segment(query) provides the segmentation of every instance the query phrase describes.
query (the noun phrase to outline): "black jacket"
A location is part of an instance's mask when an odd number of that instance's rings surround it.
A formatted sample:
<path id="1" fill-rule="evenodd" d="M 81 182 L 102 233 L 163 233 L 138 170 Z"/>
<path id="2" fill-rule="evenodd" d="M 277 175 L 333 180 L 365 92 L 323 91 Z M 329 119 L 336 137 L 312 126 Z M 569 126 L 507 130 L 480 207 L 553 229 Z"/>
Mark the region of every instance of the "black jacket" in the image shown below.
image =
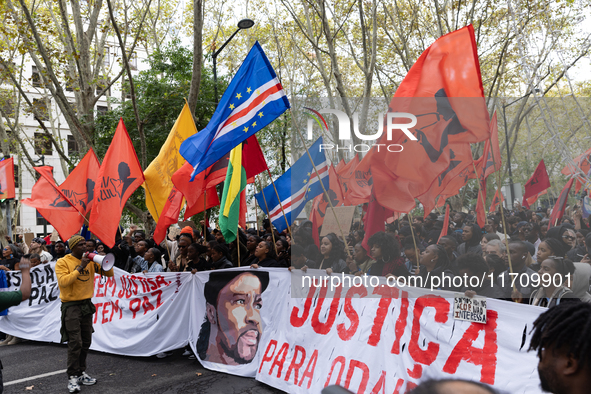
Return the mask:
<path id="1" fill-rule="evenodd" d="M 212 268 L 218 270 L 216 269 L 220 269 L 233 268 L 233 264 L 225 257 L 222 257 L 221 259 L 216 262 L 213 262 L 212 264 Z"/>

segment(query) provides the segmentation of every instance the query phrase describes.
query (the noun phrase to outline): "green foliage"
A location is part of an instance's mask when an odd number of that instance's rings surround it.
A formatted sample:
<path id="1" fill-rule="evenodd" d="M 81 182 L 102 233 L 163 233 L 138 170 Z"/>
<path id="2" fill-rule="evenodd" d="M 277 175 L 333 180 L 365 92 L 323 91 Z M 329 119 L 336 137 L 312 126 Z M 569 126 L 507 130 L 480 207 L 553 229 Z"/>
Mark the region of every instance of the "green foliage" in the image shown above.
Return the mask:
<path id="1" fill-rule="evenodd" d="M 174 41 L 160 50 L 155 52 L 148 59 L 149 67 L 146 71 L 142 71 L 134 80 L 136 98 L 140 119 L 142 123 L 146 141 L 148 164 L 157 156 L 184 105 L 189 92 L 192 74 L 192 52 Z M 96 125 L 96 137 L 95 146 L 98 157 L 103 158 L 114 135 L 119 119 L 123 118 L 125 125 L 136 150 L 140 153 L 140 138 L 131 100 L 122 101 L 114 100 L 110 103 L 117 107 L 103 115 L 97 114 Z M 207 124 L 215 109 L 213 97 L 213 79 L 211 69 L 203 67 L 199 98 L 195 112 L 197 130 L 203 129 Z M 143 190 L 138 189 L 129 201 L 141 209 L 146 210 Z M 224 91 L 226 84 L 224 80 L 218 80 L 218 87 L 220 91 Z"/>

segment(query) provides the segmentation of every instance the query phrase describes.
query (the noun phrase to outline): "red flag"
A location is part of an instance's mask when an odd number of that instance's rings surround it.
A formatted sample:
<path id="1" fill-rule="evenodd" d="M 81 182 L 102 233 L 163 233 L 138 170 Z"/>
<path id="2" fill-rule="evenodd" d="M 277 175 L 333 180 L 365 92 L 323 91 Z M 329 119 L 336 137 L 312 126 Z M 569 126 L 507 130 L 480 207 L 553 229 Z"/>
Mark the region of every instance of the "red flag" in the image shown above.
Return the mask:
<path id="1" fill-rule="evenodd" d="M 343 160 L 339 163 L 335 169 L 338 177 L 345 200 L 347 195 L 349 192 L 349 184 L 353 177 L 355 169 L 358 165 L 360 161 L 358 155 L 355 155 L 354 158 L 345 164 Z"/>
<path id="2" fill-rule="evenodd" d="M 15 186 L 14 159 L 11 158 L 0 161 L 0 199 L 8 199 L 15 198 Z"/>
<path id="3" fill-rule="evenodd" d="M 544 190 L 544 191 L 529 198 L 527 200 L 528 205 L 527 206 L 528 208 L 535 203 L 538 199 L 540 197 L 545 194 L 547 194 L 547 190 Z M 575 192 L 578 193 L 578 191 Z"/>
<path id="4" fill-rule="evenodd" d="M 315 243 L 317 247 L 320 247 L 319 230 L 318 232 L 319 225 L 317 222 L 317 216 L 313 210 L 312 213 L 312 236 Z"/>
<path id="5" fill-rule="evenodd" d="M 573 160 L 575 164 L 584 174 L 588 174 L 588 173 L 591 168 L 591 148 L 586 151 L 578 156 Z M 572 166 L 567 165 L 560 171 L 564 175 L 572 175 L 576 173 L 576 169 L 572 169 Z"/>
<path id="6" fill-rule="evenodd" d="M 454 143 L 478 142 L 490 138 L 489 118 L 485 102 L 477 54 L 473 28 L 471 25 L 441 37 L 422 54 L 410 70 L 398 89 L 389 106 L 391 112 L 411 113 L 416 116 L 417 122 L 413 129 L 413 133 L 418 140 L 414 141 L 401 132 L 391 133 L 392 139 L 387 141 L 386 136 L 381 136 L 380 143 L 385 145 L 392 144 L 402 145 L 404 150 L 399 153 L 392 153 L 383 148 L 379 151 L 374 147 L 368 154 L 371 158 L 371 170 L 376 198 L 384 206 L 400 212 L 409 212 L 415 205 L 415 198 L 426 193 L 440 174 L 449 169 L 452 159 L 450 151 Z M 408 123 L 408 119 L 402 119 L 393 123 Z"/>
<path id="7" fill-rule="evenodd" d="M 542 159 L 531 177 L 525 185 L 525 191 L 523 195 L 523 199 L 522 204 L 528 208 L 530 206 L 527 200 L 530 197 L 537 195 L 550 187 L 550 181 L 547 172 L 545 164 L 543 159 Z"/>
<path id="8" fill-rule="evenodd" d="M 367 213 L 364 219 L 364 226 L 365 234 L 362 245 L 369 254 L 370 249 L 368 243 L 370 237 L 377 232 L 381 231 L 385 231 L 385 223 L 387 218 L 393 216 L 393 212 L 390 210 L 380 205 L 372 192 L 372 194 L 368 206 Z"/>
<path id="9" fill-rule="evenodd" d="M 167 229 L 173 224 L 178 222 L 178 219 L 182 205 L 183 197 L 182 193 L 180 193 L 174 186 L 169 195 L 158 220 L 156 228 L 153 237 L 154 241 L 159 245 L 165 238 Z"/>
<path id="10" fill-rule="evenodd" d="M 504 201 L 504 198 L 502 194 L 498 188 L 497 190 L 494 197 L 490 207 L 489 212 L 494 212 L 497 208 L 498 204 Z"/>
<path id="11" fill-rule="evenodd" d="M 196 213 L 203 211 L 203 201 L 201 198 L 204 190 L 209 189 L 224 181 L 227 174 L 227 168 L 229 161 L 229 153 L 206 170 L 196 176 L 193 182 L 190 182 L 191 174 L 194 168 L 187 162 L 172 176 L 172 180 L 175 186 L 183 195 L 187 202 L 187 210 Z M 254 176 L 268 168 L 261 149 L 255 136 L 254 135 L 245 141 L 247 142 L 243 146 L 243 164 L 247 177 L 247 182 L 250 183 L 254 182 Z"/>
<path id="12" fill-rule="evenodd" d="M 32 188 L 31 198 L 23 199 L 22 202 L 27 205 L 36 208 L 39 213 L 56 229 L 63 240 L 67 240 L 73 235 L 80 231 L 84 221 L 83 217 L 64 197 L 60 192 L 53 178 L 53 168 L 49 166 L 34 167 L 37 172 L 41 175 L 39 179 Z"/>
<path id="13" fill-rule="evenodd" d="M 242 190 L 240 194 L 240 203 L 239 216 L 239 220 L 238 224 L 242 229 L 246 229 L 246 217 L 247 213 L 246 194 L 246 190 Z"/>
<path id="14" fill-rule="evenodd" d="M 95 200 L 94 197 L 95 184 L 100 168 L 99 162 L 94 151 L 91 148 L 66 179 L 59 187 L 61 193 L 81 214 L 85 216 L 91 212 L 92 206 Z"/>
<path id="15" fill-rule="evenodd" d="M 203 201 L 199 202 L 204 190 L 214 187 L 225 180 L 227 172 L 227 168 L 229 160 L 229 153 L 206 170 L 197 175 L 194 181 L 190 183 L 190 179 L 193 168 L 187 161 L 171 178 L 175 186 L 183 195 L 187 202 L 187 209 L 198 212 L 203 209 Z"/>
<path id="16" fill-rule="evenodd" d="M 573 184 L 574 178 L 571 178 L 566 184 L 562 190 L 559 196 L 553 209 L 549 219 L 548 230 L 552 227 L 557 225 L 558 221 L 563 217 L 567 202 L 568 198 L 568 194 Z"/>
<path id="17" fill-rule="evenodd" d="M 329 188 L 327 192 L 334 208 L 343 204 L 344 198 L 336 171 L 332 163 L 329 169 Z M 324 192 L 313 199 L 313 208 L 310 216 L 316 215 L 316 222 L 318 226 L 322 226 L 329 204 L 324 195 Z"/>
<path id="18" fill-rule="evenodd" d="M 443 225 L 442 230 L 438 239 L 438 243 L 442 236 L 447 235 L 447 234 L 449 227 L 450 206 L 449 204 L 448 204 L 446 207 L 446 213 L 445 213 Z"/>
<path id="19" fill-rule="evenodd" d="M 209 209 L 216 206 L 220 205 L 219 197 L 215 186 L 211 186 L 213 187 L 208 188 L 205 193 L 202 193 L 196 201 L 194 205 L 190 207 L 187 205 L 184 215 L 185 219 L 186 220 L 192 216 L 203 211 L 205 209 Z"/>
<path id="20" fill-rule="evenodd" d="M 98 174 L 94 193 L 96 197 L 90 214 L 89 228 L 99 239 L 109 247 L 113 247 L 115 243 L 115 237 L 125 203 L 133 193 L 144 181 L 144 175 L 132 143 L 121 117 L 112 141 L 108 149 Z"/>
<path id="21" fill-rule="evenodd" d="M 242 165 L 245 170 L 247 179 L 247 183 L 254 183 L 254 177 L 260 173 L 267 170 L 268 167 L 260 146 L 255 134 L 246 140 L 243 144 L 242 157 Z"/>
<path id="22" fill-rule="evenodd" d="M 347 189 L 345 197 L 345 205 L 357 205 L 369 202 L 372 191 L 373 178 L 370 170 L 371 150 L 355 167 L 351 166 L 351 176 L 347 185 Z"/>
<path id="23" fill-rule="evenodd" d="M 436 200 L 439 195 L 455 195 L 460 188 L 465 185 L 469 178 L 467 176 L 470 167 L 473 167 L 472 153 L 469 144 L 453 144 L 449 150 L 450 161 L 448 167 L 438 176 L 425 193 L 417 197 L 424 207 L 425 214 L 428 214 L 434 209 Z"/>

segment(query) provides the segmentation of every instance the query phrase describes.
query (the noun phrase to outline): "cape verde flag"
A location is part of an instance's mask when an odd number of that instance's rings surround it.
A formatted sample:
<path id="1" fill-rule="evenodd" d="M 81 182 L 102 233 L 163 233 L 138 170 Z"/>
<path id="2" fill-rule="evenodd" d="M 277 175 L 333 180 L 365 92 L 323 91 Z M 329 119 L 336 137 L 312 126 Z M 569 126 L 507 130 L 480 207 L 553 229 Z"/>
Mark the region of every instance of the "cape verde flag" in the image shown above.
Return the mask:
<path id="1" fill-rule="evenodd" d="M 211 119 L 206 128 L 185 140 L 181 145 L 179 152 L 193 167 L 191 181 L 201 172 L 205 170 L 229 152 L 235 147 L 266 126 L 288 109 L 290 105 L 282 86 L 277 77 L 260 44 L 256 42 L 245 59 L 223 95 Z"/>
<path id="2" fill-rule="evenodd" d="M 258 204 L 264 212 L 266 212 L 274 226 L 280 231 L 288 228 L 276 194 L 279 194 L 287 220 L 290 226 L 305 206 L 306 202 L 323 193 L 321 184 L 307 153 L 304 153 L 285 173 L 274 182 L 278 192 L 276 193 L 272 185 L 267 186 L 263 191 L 255 194 Z M 309 148 L 310 154 L 326 190 L 329 191 L 329 171 L 330 165 L 320 148 L 323 143 L 322 136 Z"/>

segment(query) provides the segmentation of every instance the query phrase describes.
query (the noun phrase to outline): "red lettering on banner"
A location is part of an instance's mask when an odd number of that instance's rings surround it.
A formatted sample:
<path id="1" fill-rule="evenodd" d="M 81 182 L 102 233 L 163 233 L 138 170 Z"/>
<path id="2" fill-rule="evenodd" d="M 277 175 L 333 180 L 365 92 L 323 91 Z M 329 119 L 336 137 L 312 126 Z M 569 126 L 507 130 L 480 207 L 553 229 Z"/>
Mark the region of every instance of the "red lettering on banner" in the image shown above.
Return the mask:
<path id="1" fill-rule="evenodd" d="M 381 391 L 382 394 L 385 394 L 385 383 L 386 371 L 382 371 L 381 375 L 376 384 L 373 388 L 370 394 L 377 394 Z"/>
<path id="2" fill-rule="evenodd" d="M 399 394 L 403 384 L 404 384 L 404 380 L 402 379 L 398 379 L 394 390 L 393 394 Z"/>
<path id="3" fill-rule="evenodd" d="M 292 370 L 294 373 L 294 385 L 298 385 L 297 384 L 299 373 L 299 371 L 303 365 L 305 361 L 306 353 L 305 349 L 302 346 L 296 345 L 294 350 L 294 354 L 285 376 L 285 381 L 289 380 Z M 296 361 L 299 353 L 302 355 L 300 361 Z"/>
<path id="4" fill-rule="evenodd" d="M 314 350 L 314 351 L 308 363 L 305 371 L 298 385 L 300 388 L 307 377 L 309 379 L 307 387 L 307 389 L 310 389 L 318 357 L 318 350 Z"/>
<path id="5" fill-rule="evenodd" d="M 359 317 L 357 313 L 352 306 L 351 299 L 355 294 L 360 295 L 360 298 L 367 296 L 367 291 L 365 287 L 361 287 L 357 288 L 353 287 L 347 291 L 347 293 L 345 297 L 344 310 L 346 316 L 351 322 L 349 329 L 345 329 L 345 324 L 341 323 L 337 325 L 337 331 L 340 338 L 344 341 L 350 340 L 355 333 L 359 325 Z"/>
<path id="6" fill-rule="evenodd" d="M 315 332 L 322 335 L 325 335 L 329 333 L 336 318 L 338 310 L 342 288 L 340 285 L 336 289 L 330 306 L 329 313 L 327 320 L 323 323 L 319 321 L 319 316 L 321 312 L 322 306 L 326 296 L 328 289 L 326 286 L 321 288 L 319 296 L 311 322 L 311 325 Z"/>
<path id="7" fill-rule="evenodd" d="M 368 345 L 376 347 L 379 342 L 381 337 L 381 333 L 384 322 L 387 315 L 388 309 L 392 300 L 391 295 L 391 291 L 389 287 L 384 287 L 383 285 L 381 286 L 374 287 L 373 294 L 378 294 L 382 296 L 380 300 L 376 314 L 368 341 Z"/>
<path id="8" fill-rule="evenodd" d="M 356 368 L 360 369 L 363 373 L 362 378 L 357 390 L 357 394 L 364 394 L 369 378 L 369 368 L 365 363 L 352 359 L 349 364 L 349 368 L 347 374 L 344 386 L 345 389 L 349 389 L 351 380 L 353 375 Z"/>
<path id="9" fill-rule="evenodd" d="M 156 282 L 153 278 L 149 277 L 151 278 L 147 278 L 147 280 L 150 286 L 150 291 L 153 291 L 157 289 L 158 287 L 157 283 Z"/>
<path id="10" fill-rule="evenodd" d="M 145 293 L 149 292 L 149 286 L 145 277 L 136 277 L 137 281 L 138 279 L 142 287 L 142 292 Z"/>
<path id="11" fill-rule="evenodd" d="M 406 386 L 405 393 L 407 393 L 411 391 L 412 390 L 417 387 L 417 384 L 414 383 L 409 381 Z"/>
<path id="12" fill-rule="evenodd" d="M 304 309 L 302 313 L 302 317 L 298 316 L 299 308 L 294 306 L 291 313 L 290 318 L 290 322 L 293 327 L 299 327 L 303 326 L 309 315 L 313 299 L 314 294 L 316 290 L 316 287 L 311 286 L 307 297 L 304 305 Z"/>
<path id="13" fill-rule="evenodd" d="M 271 340 L 268 345 L 263 356 L 258 372 L 260 373 L 262 369 L 264 363 L 268 361 L 271 361 L 275 352 L 277 345 L 277 341 L 275 340 Z M 272 345 L 273 347 L 272 353 L 273 354 L 269 355 L 269 352 Z"/>
<path id="14" fill-rule="evenodd" d="M 409 353 L 414 360 L 425 365 L 431 365 L 437 356 L 439 351 L 439 344 L 431 342 L 428 343 L 426 350 L 421 349 L 418 343 L 421 328 L 420 323 L 420 318 L 425 308 L 430 307 L 434 308 L 436 312 L 434 320 L 439 323 L 444 323 L 448 320 L 448 316 L 450 305 L 445 299 L 438 296 L 422 296 L 416 299 L 413 311 L 414 316 L 412 325 L 411 338 L 409 345 Z"/>
<path id="15" fill-rule="evenodd" d="M 452 351 L 443 368 L 443 372 L 454 374 L 462 360 L 482 367 L 480 381 L 487 384 L 493 385 L 495 381 L 495 377 L 497 361 L 497 354 L 498 348 L 496 331 L 498 314 L 495 310 L 487 310 L 487 324 L 471 323 L 470 325 Z M 478 338 L 480 331 L 484 331 L 484 345 L 482 349 L 473 347 L 472 344 Z"/>
<path id="16" fill-rule="evenodd" d="M 421 364 L 415 364 L 415 365 L 412 370 L 407 368 L 407 372 L 409 376 L 409 377 L 417 379 L 421 377 L 423 372 Z"/>
<path id="17" fill-rule="evenodd" d="M 401 304 L 400 311 L 398 318 L 395 325 L 395 339 L 390 353 L 396 354 L 400 354 L 400 342 L 401 338 L 404 334 L 407 322 L 409 301 L 408 302 L 408 298 L 403 296 L 401 300 Z"/>
<path id="18" fill-rule="evenodd" d="M 121 283 L 121 290 L 118 291 L 117 297 L 121 299 L 124 297 L 125 293 L 125 277 L 123 276 L 122 275 L 120 279 Z"/>
<path id="19" fill-rule="evenodd" d="M 104 297 L 105 295 L 104 286 L 101 282 L 100 280 L 96 281 L 95 280 L 96 288 L 94 297 L 97 298 Z"/>
<path id="20" fill-rule="evenodd" d="M 129 304 L 129 308 L 133 313 L 132 318 L 135 319 L 136 315 L 136 313 L 140 311 L 141 307 L 141 299 L 137 298 L 135 298 L 131 300 Z M 133 305 L 136 304 L 136 306 Z"/>
<path id="21" fill-rule="evenodd" d="M 276 366 L 278 367 L 277 378 L 280 378 L 283 367 L 287 354 L 287 352 L 289 348 L 289 343 L 285 342 L 280 349 L 276 356 L 274 361 L 273 362 L 269 371 L 269 375 L 272 375 L 275 367 Z"/>
<path id="22" fill-rule="evenodd" d="M 167 282 L 162 275 L 157 275 L 156 278 L 156 284 L 160 287 L 164 286 L 168 286 L 171 282 L 172 283 L 171 281 Z"/>
<path id="23" fill-rule="evenodd" d="M 119 300 L 115 300 L 114 302 L 111 302 L 112 309 L 111 314 L 109 321 L 112 321 L 113 315 L 115 312 L 119 312 L 120 316 L 119 315 L 119 319 L 122 319 L 122 310 L 119 306 Z"/>
<path id="24" fill-rule="evenodd" d="M 162 290 L 158 290 L 156 291 L 151 293 L 152 296 L 156 296 L 156 309 L 157 309 L 163 304 L 161 300 Z"/>
<path id="25" fill-rule="evenodd" d="M 329 386 L 334 369 L 337 362 L 341 364 L 337 378 L 334 384 L 339 385 L 345 368 L 346 363 L 346 359 L 342 356 L 338 356 L 333 360 L 329 374 L 324 387 L 325 387 Z"/>
<path id="26" fill-rule="evenodd" d="M 103 304 L 101 325 L 109 322 L 109 320 L 107 317 L 109 310 L 110 302 L 107 302 Z"/>
<path id="27" fill-rule="evenodd" d="M 143 299 L 142 306 L 144 310 L 144 316 L 148 311 L 152 311 L 155 310 L 154 306 L 150 303 L 148 298 L 147 296 L 143 296 Z"/>
<path id="28" fill-rule="evenodd" d="M 98 311 L 103 304 L 101 303 L 97 303 L 95 304 L 94 304 L 97 311 L 98 312 Z M 96 313 L 95 312 L 94 317 L 93 324 L 96 324 L 97 322 L 98 313 Z"/>

